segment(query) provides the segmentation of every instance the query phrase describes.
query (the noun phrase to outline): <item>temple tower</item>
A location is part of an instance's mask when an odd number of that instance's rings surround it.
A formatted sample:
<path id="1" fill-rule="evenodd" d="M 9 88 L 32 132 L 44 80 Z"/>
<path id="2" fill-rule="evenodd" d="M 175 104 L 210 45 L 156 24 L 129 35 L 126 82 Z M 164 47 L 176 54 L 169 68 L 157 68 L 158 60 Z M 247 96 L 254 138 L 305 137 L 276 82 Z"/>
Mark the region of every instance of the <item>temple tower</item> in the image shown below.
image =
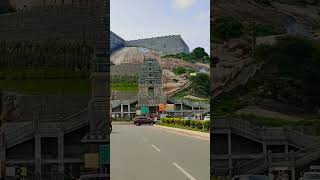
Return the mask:
<path id="1" fill-rule="evenodd" d="M 150 113 L 155 113 L 159 110 L 157 109 L 158 105 L 164 103 L 165 101 L 163 90 L 162 74 L 162 70 L 159 64 L 156 59 L 152 58 L 146 58 L 143 63 L 141 67 L 141 71 L 140 72 L 138 86 L 139 86 L 138 99 L 138 107 L 149 107 L 150 111 Z"/>

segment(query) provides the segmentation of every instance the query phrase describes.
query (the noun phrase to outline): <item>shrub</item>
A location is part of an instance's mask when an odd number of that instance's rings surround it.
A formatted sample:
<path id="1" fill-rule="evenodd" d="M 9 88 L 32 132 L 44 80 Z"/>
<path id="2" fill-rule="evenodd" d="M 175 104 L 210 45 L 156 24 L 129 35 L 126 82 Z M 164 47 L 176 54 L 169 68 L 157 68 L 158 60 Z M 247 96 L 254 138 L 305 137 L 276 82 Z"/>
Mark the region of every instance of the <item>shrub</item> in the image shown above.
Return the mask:
<path id="1" fill-rule="evenodd" d="M 195 127 L 198 129 L 203 129 L 203 125 L 202 122 L 204 121 L 200 121 L 198 120 L 196 121 L 195 122 Z"/>
<path id="2" fill-rule="evenodd" d="M 190 122 L 190 127 L 195 127 L 195 121 L 194 120 Z"/>
<path id="3" fill-rule="evenodd" d="M 186 127 L 190 127 L 195 128 L 201 130 L 209 130 L 210 123 L 209 121 L 197 120 L 186 120 L 179 118 L 161 118 L 161 122 L 165 124 L 172 124 Z"/>
<path id="4" fill-rule="evenodd" d="M 209 130 L 210 126 L 210 121 L 203 121 L 203 129 L 205 130 Z"/>
<path id="5" fill-rule="evenodd" d="M 184 125 L 188 127 L 190 126 L 191 120 L 185 120 L 184 123 L 185 121 Z"/>
<path id="6" fill-rule="evenodd" d="M 176 67 L 173 72 L 177 75 L 180 75 L 186 73 L 186 69 L 183 67 Z"/>

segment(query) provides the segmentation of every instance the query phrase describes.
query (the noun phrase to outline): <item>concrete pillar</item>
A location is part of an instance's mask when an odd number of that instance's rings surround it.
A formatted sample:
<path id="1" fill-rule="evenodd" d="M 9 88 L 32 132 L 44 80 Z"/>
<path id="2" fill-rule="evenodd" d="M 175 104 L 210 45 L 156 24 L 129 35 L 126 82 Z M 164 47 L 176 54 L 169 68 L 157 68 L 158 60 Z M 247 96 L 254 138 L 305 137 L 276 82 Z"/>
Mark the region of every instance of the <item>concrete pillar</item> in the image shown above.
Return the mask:
<path id="1" fill-rule="evenodd" d="M 192 108 L 193 117 L 195 120 L 195 111 L 193 105 Z"/>
<path id="2" fill-rule="evenodd" d="M 232 175 L 232 171 L 230 171 L 234 168 L 232 168 L 233 164 L 232 159 L 232 143 L 231 132 L 229 129 L 228 136 L 228 158 L 229 172 L 230 178 Z"/>
<path id="3" fill-rule="evenodd" d="M 59 163 L 58 167 L 59 165 L 58 170 L 60 172 L 64 172 L 64 135 L 62 132 L 60 135 L 59 133 L 58 140 L 58 159 Z"/>
<path id="4" fill-rule="evenodd" d="M 263 142 L 263 153 L 266 154 L 267 154 L 267 146 L 265 142 Z"/>
<path id="5" fill-rule="evenodd" d="M 121 117 L 123 117 L 123 104 L 121 104 Z"/>
<path id="6" fill-rule="evenodd" d="M 293 165 L 292 169 L 291 174 L 292 172 L 291 176 L 292 178 L 290 179 L 295 180 L 296 179 L 295 176 L 295 167 Z"/>
<path id="7" fill-rule="evenodd" d="M 5 168 L 6 154 L 6 149 L 5 142 L 4 133 L 2 130 L 2 133 L 0 135 L 2 143 L 0 146 L 0 177 L 2 178 L 4 174 L 3 173 L 5 172 Z"/>
<path id="8" fill-rule="evenodd" d="M 289 152 L 288 148 L 288 144 L 283 145 L 285 146 L 285 153 L 287 154 Z"/>
<path id="9" fill-rule="evenodd" d="M 35 134 L 35 173 L 41 175 L 41 137 L 38 133 L 36 136 Z"/>

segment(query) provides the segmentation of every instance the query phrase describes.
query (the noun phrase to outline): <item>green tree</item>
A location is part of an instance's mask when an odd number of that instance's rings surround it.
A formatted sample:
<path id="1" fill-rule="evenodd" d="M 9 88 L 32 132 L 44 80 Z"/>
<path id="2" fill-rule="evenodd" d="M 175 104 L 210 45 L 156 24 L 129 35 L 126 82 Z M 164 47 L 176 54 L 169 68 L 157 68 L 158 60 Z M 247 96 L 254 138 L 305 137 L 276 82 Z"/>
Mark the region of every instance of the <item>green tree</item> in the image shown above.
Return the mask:
<path id="1" fill-rule="evenodd" d="M 193 94 L 198 96 L 198 95 L 202 96 L 207 97 L 209 96 L 210 84 L 209 75 L 204 73 L 197 73 L 197 75 L 195 76 L 190 76 L 190 81 L 192 81 L 191 87 L 191 91 Z"/>
<path id="2" fill-rule="evenodd" d="M 201 59 L 206 57 L 210 57 L 209 56 L 205 51 L 205 49 L 201 47 L 196 47 L 198 48 L 195 48 L 192 52 L 194 55 L 196 59 Z"/>

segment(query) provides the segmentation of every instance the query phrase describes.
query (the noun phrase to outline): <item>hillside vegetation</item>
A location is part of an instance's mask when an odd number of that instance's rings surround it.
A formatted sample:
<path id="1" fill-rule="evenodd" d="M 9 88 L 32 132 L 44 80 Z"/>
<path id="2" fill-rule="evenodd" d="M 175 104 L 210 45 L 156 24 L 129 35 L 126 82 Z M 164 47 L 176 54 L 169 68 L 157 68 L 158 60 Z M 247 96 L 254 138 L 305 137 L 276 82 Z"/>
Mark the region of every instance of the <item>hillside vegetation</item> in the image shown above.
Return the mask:
<path id="1" fill-rule="evenodd" d="M 205 52 L 204 48 L 198 47 L 199 48 L 195 48 L 191 53 L 181 53 L 173 55 L 166 55 L 162 57 L 165 58 L 173 58 L 180 59 L 193 63 L 199 62 L 202 63 L 208 63 L 210 62 L 209 55 Z"/>

